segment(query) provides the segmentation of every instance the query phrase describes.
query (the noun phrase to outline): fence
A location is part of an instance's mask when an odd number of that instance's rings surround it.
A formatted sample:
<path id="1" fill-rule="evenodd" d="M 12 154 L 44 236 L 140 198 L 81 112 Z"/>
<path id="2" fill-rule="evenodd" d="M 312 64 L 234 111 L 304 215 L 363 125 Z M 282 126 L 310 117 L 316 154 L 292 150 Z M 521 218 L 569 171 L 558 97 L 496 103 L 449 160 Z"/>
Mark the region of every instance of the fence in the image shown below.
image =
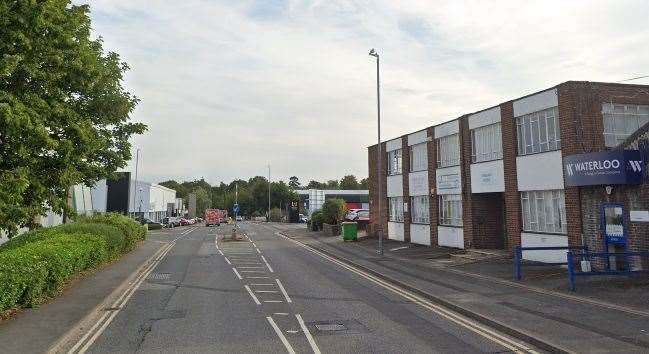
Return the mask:
<path id="1" fill-rule="evenodd" d="M 585 249 L 584 252 L 576 253 L 568 250 L 567 257 L 569 287 L 571 291 L 575 291 L 576 287 L 576 276 L 600 276 L 609 275 L 613 276 L 620 275 L 625 275 L 627 276 L 640 273 L 649 273 L 648 269 L 632 269 L 630 259 L 637 258 L 641 265 L 642 259 L 649 260 L 649 252 L 612 252 L 590 253 Z M 589 271 L 576 271 L 575 266 L 575 262 L 579 257 L 583 261 L 589 261 L 588 266 L 590 266 L 593 259 L 602 259 L 602 263 L 607 265 L 605 270 L 595 270 L 589 269 Z M 619 270 L 611 270 L 610 265 L 611 257 L 621 258 L 623 267 Z"/>
<path id="2" fill-rule="evenodd" d="M 548 247 L 526 247 L 516 246 L 514 252 L 514 280 L 520 281 L 522 278 L 522 264 L 523 260 L 522 253 L 524 251 L 538 251 L 561 250 L 582 250 L 587 252 L 588 248 L 585 246 L 570 246 L 562 247 L 564 246 Z M 536 266 L 547 266 L 564 265 L 569 264 L 567 260 L 566 262 L 561 262 L 543 263 L 533 264 Z"/>

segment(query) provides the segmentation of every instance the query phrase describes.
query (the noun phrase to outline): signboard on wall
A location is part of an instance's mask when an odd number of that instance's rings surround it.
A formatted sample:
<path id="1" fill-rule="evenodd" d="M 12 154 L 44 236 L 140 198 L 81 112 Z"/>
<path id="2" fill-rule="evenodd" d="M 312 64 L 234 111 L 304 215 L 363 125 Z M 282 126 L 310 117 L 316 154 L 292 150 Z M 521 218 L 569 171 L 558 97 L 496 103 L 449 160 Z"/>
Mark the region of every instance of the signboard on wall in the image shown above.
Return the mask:
<path id="1" fill-rule="evenodd" d="M 457 194 L 461 193 L 461 178 L 459 173 L 451 173 L 447 174 L 437 174 L 436 179 L 437 194 Z"/>
<path id="2" fill-rule="evenodd" d="M 606 185 L 637 184 L 642 183 L 645 165 L 639 150 L 616 150 L 566 156 L 563 160 L 565 181 L 566 185 L 571 186 Z"/>

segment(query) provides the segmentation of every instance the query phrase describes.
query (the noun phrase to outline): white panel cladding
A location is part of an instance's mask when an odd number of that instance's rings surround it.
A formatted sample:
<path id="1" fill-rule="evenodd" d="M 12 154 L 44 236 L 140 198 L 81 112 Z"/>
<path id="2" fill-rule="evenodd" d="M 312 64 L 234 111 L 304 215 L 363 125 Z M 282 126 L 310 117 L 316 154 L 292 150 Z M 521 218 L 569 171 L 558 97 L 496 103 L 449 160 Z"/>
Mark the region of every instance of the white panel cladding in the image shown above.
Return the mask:
<path id="1" fill-rule="evenodd" d="M 423 130 L 409 135 L 408 134 L 407 141 L 408 146 L 410 146 L 421 143 L 426 142 L 428 136 L 427 135 L 427 130 Z"/>
<path id="2" fill-rule="evenodd" d="M 503 160 L 495 160 L 479 163 L 471 164 L 471 193 L 478 193 L 504 192 L 505 188 L 504 179 L 504 173 Z"/>
<path id="3" fill-rule="evenodd" d="M 469 129 L 472 129 L 497 123 L 501 121 L 501 111 L 499 106 L 473 114 L 468 117 Z"/>
<path id="4" fill-rule="evenodd" d="M 459 131 L 459 121 L 458 119 L 436 126 L 434 132 L 435 138 L 438 138 L 458 133 Z"/>
<path id="5" fill-rule="evenodd" d="M 441 246 L 457 248 L 464 249 L 463 229 L 458 227 L 450 227 L 438 226 L 438 245 Z"/>
<path id="6" fill-rule="evenodd" d="M 442 168 L 436 170 L 436 190 L 438 195 L 449 194 L 461 194 L 462 190 L 461 187 L 461 183 L 460 166 L 451 166 L 453 167 Z"/>
<path id="7" fill-rule="evenodd" d="M 402 147 L 402 140 L 401 138 L 397 138 L 386 142 L 386 152 L 401 149 Z"/>
<path id="8" fill-rule="evenodd" d="M 513 107 L 514 117 L 516 117 L 535 112 L 545 109 L 553 107 L 558 106 L 558 95 L 556 89 L 553 89 L 542 92 L 517 100 L 513 102 Z"/>
<path id="9" fill-rule="evenodd" d="M 410 242 L 412 243 L 430 246 L 431 245 L 430 240 L 430 226 L 422 224 L 410 224 Z"/>
<path id="10" fill-rule="evenodd" d="M 388 222 L 388 238 L 393 240 L 404 241 L 404 223 L 396 222 Z"/>
<path id="11" fill-rule="evenodd" d="M 409 196 L 427 195 L 429 194 L 428 179 L 428 171 L 420 171 L 418 172 L 409 173 Z"/>
<path id="12" fill-rule="evenodd" d="M 563 189 L 564 187 L 561 150 L 516 157 L 518 187 L 518 191 L 542 190 Z"/>
<path id="13" fill-rule="evenodd" d="M 403 196 L 403 182 L 402 175 L 396 175 L 394 176 L 388 176 L 387 179 L 387 185 L 386 189 L 387 197 Z"/>
<path id="14" fill-rule="evenodd" d="M 537 234 L 533 233 L 521 232 L 521 243 L 522 247 L 568 247 L 568 239 L 566 235 Z M 568 250 L 544 250 L 542 251 L 523 251 L 523 259 L 541 262 L 551 263 L 566 262 L 567 258 L 566 255 Z"/>

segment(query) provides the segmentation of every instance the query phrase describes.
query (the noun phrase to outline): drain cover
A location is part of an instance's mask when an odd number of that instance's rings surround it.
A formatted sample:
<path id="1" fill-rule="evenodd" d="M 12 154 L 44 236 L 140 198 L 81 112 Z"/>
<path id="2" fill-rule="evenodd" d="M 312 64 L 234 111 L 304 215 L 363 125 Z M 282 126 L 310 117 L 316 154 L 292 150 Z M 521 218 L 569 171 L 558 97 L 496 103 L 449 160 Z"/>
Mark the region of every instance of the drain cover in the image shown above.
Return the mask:
<path id="1" fill-rule="evenodd" d="M 170 273 L 152 273 L 149 277 L 150 279 L 155 280 L 168 280 L 170 277 Z"/>
<path id="2" fill-rule="evenodd" d="M 335 324 L 315 324 L 316 329 L 320 331 L 340 331 L 347 330 L 347 329 L 343 324 L 339 324 L 337 323 Z"/>

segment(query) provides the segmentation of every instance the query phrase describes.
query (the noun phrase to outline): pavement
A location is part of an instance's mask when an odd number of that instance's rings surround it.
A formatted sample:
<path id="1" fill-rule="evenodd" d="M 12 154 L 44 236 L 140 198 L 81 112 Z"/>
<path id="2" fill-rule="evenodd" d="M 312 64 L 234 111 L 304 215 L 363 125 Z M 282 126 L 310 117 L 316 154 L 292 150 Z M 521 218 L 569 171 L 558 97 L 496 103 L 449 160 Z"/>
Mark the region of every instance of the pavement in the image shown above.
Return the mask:
<path id="1" fill-rule="evenodd" d="M 375 254 L 377 239 L 367 239 L 360 242 L 344 242 L 338 237 L 325 236 L 319 232 L 309 232 L 302 226 L 275 224 L 276 228 L 289 237 L 340 259 L 345 259 L 397 283 L 426 295 L 461 312 L 497 326 L 503 325 L 502 331 L 529 337 L 568 352 L 586 352 L 590 353 L 611 352 L 649 352 L 649 316 L 646 287 L 641 282 L 625 297 L 617 285 L 607 286 L 600 281 L 580 283 L 577 294 L 567 292 L 565 277 L 559 281 L 561 270 L 542 270 L 526 268 L 528 280 L 522 283 L 511 281 L 512 270 L 510 261 L 502 260 L 459 265 L 448 265 L 448 253 L 445 259 L 442 255 L 448 249 L 408 245 L 397 241 L 385 241 L 385 256 L 380 257 Z M 539 276 L 554 272 L 555 276 Z"/>

